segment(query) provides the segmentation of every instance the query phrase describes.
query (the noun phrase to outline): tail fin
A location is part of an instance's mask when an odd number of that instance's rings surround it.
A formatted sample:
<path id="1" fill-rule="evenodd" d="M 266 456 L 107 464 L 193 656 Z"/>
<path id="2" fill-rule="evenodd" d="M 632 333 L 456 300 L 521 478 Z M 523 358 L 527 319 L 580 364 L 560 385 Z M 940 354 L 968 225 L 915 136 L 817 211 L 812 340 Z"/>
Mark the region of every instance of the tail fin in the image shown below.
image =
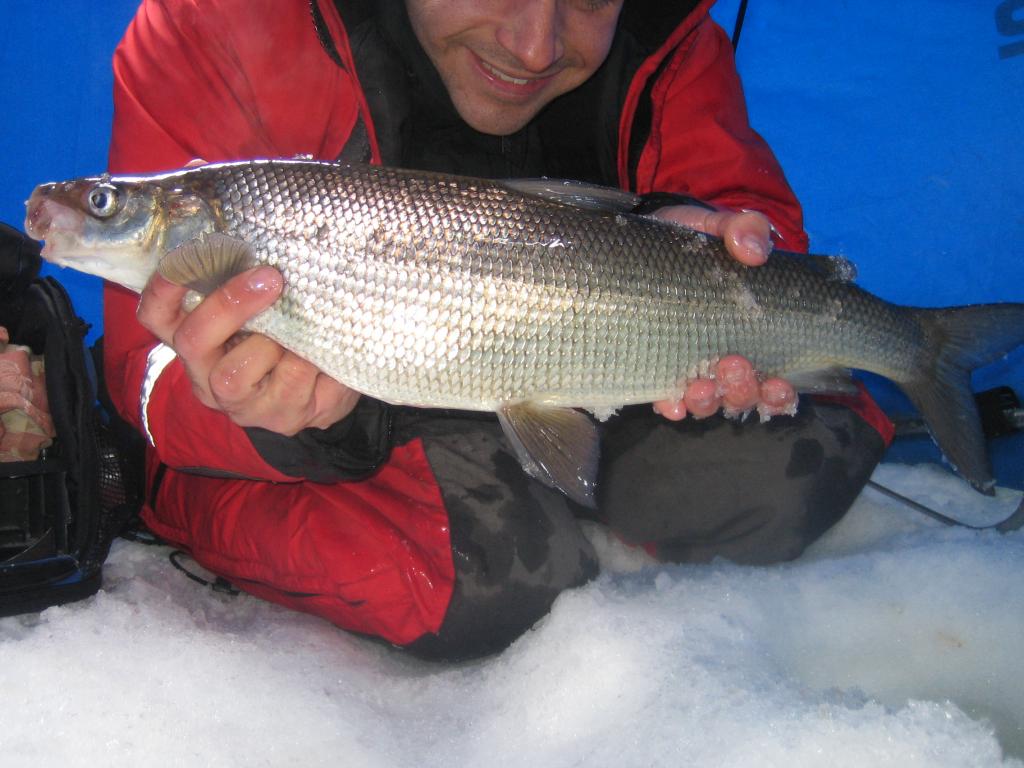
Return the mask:
<path id="1" fill-rule="evenodd" d="M 901 387 L 917 408 L 946 459 L 976 489 L 988 495 L 994 494 L 995 481 L 992 475 L 979 417 L 970 387 L 970 374 L 973 369 L 994 361 L 1024 342 L 1024 304 L 1005 303 L 932 310 L 914 310 L 926 338 L 925 363 L 909 381 L 901 382 Z"/>

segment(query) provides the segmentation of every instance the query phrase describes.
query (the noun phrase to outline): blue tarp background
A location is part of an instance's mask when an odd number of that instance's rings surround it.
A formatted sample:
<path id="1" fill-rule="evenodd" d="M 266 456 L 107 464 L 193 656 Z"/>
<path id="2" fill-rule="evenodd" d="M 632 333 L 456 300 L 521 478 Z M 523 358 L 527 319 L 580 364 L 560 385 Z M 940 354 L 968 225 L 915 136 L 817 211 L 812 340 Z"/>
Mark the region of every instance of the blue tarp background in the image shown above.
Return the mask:
<path id="1" fill-rule="evenodd" d="M 775 149 L 805 207 L 806 224 L 816 252 L 844 254 L 858 264 L 860 284 L 892 301 L 929 306 L 990 301 L 1024 301 L 1024 213 L 1020 195 L 1024 181 L 1024 0 L 913 0 L 903 3 L 795 0 L 751 0 L 738 54 L 754 124 Z M 21 226 L 24 200 L 38 183 L 103 171 L 111 113 L 110 55 L 135 10 L 138 0 L 64 0 L 58 3 L 6 0 L 0 36 L 0 158 L 0 220 Z M 101 330 L 99 281 L 68 271 L 58 276 L 71 291 L 78 310 L 93 325 L 92 340 Z M 1024 487 L 1024 443 L 1013 437 L 995 442 L 995 460 L 1000 481 Z M 1024 392 L 1024 351 L 977 374 L 977 389 L 1007 383 Z M 715 10 L 715 17 L 731 31 L 738 0 L 723 0 Z M 896 411 L 904 407 L 888 386 L 871 381 L 886 406 Z M 930 453 L 924 441 L 911 452 Z"/>

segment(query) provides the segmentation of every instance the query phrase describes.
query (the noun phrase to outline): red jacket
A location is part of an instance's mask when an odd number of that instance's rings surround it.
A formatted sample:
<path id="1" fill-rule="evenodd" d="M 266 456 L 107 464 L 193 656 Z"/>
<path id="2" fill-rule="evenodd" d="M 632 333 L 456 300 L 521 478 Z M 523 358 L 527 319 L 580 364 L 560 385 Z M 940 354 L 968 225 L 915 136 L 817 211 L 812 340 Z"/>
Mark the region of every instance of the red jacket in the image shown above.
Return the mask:
<path id="1" fill-rule="evenodd" d="M 368 481 L 319 485 L 287 476 L 262 460 L 244 431 L 222 414 L 200 405 L 179 362 L 164 367 L 144 406 L 139 400 L 155 339 L 134 320 L 139 297 L 111 284 L 105 292 L 106 368 L 112 399 L 124 417 L 151 436 L 150 475 L 161 462 L 168 467 L 155 508 L 147 507 L 143 516 L 156 533 L 189 549 L 200 562 L 248 590 L 290 606 L 318 613 L 342 626 L 404 644 L 440 625 L 450 596 L 453 573 L 444 507 L 421 449 L 416 442 L 395 449 L 388 464 Z M 307 0 L 145 0 L 115 54 L 115 116 L 109 163 L 110 172 L 147 172 L 181 166 L 197 156 L 209 161 L 306 154 L 329 160 L 338 157 L 360 115 L 367 125 L 374 159 L 379 160 L 374 127 L 355 70 L 343 23 L 330 1 L 318 4 L 343 67 L 333 63 L 314 29 Z M 619 124 L 618 174 L 621 187 L 635 176 L 635 192 L 668 191 L 688 194 L 726 207 L 761 210 L 773 221 L 789 249 L 806 249 L 800 209 L 771 151 L 749 125 L 728 39 L 706 14 L 712 0 L 704 0 L 642 65 L 630 81 Z M 629 145 L 645 88 L 651 101 L 650 128 L 635 168 L 629 168 Z M 217 478 L 180 471 L 199 468 Z"/>

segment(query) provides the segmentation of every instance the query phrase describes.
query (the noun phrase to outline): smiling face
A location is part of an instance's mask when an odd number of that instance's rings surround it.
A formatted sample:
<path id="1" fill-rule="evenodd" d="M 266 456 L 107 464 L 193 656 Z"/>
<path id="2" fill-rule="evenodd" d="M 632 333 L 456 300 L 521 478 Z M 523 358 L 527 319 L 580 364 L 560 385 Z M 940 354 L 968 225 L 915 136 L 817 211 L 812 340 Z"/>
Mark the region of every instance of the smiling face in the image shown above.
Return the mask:
<path id="1" fill-rule="evenodd" d="M 412 27 L 442 79 L 460 116 L 474 129 L 488 134 L 507 135 L 520 129 L 551 101 L 585 82 L 604 61 L 610 48 L 623 0 L 406 0 Z"/>

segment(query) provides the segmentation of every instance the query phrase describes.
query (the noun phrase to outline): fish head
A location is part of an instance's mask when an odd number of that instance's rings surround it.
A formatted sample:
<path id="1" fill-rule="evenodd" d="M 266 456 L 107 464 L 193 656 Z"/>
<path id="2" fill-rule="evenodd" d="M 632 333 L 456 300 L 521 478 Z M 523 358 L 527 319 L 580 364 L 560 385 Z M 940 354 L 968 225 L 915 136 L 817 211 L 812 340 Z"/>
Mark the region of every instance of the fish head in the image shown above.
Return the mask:
<path id="1" fill-rule="evenodd" d="M 212 230 L 212 212 L 202 198 L 178 186 L 141 178 L 114 178 L 103 176 L 43 184 L 35 189 L 26 204 L 25 231 L 33 238 L 45 241 L 42 256 L 48 261 L 118 283 L 136 292 L 142 291 L 164 254 L 183 240 Z"/>

